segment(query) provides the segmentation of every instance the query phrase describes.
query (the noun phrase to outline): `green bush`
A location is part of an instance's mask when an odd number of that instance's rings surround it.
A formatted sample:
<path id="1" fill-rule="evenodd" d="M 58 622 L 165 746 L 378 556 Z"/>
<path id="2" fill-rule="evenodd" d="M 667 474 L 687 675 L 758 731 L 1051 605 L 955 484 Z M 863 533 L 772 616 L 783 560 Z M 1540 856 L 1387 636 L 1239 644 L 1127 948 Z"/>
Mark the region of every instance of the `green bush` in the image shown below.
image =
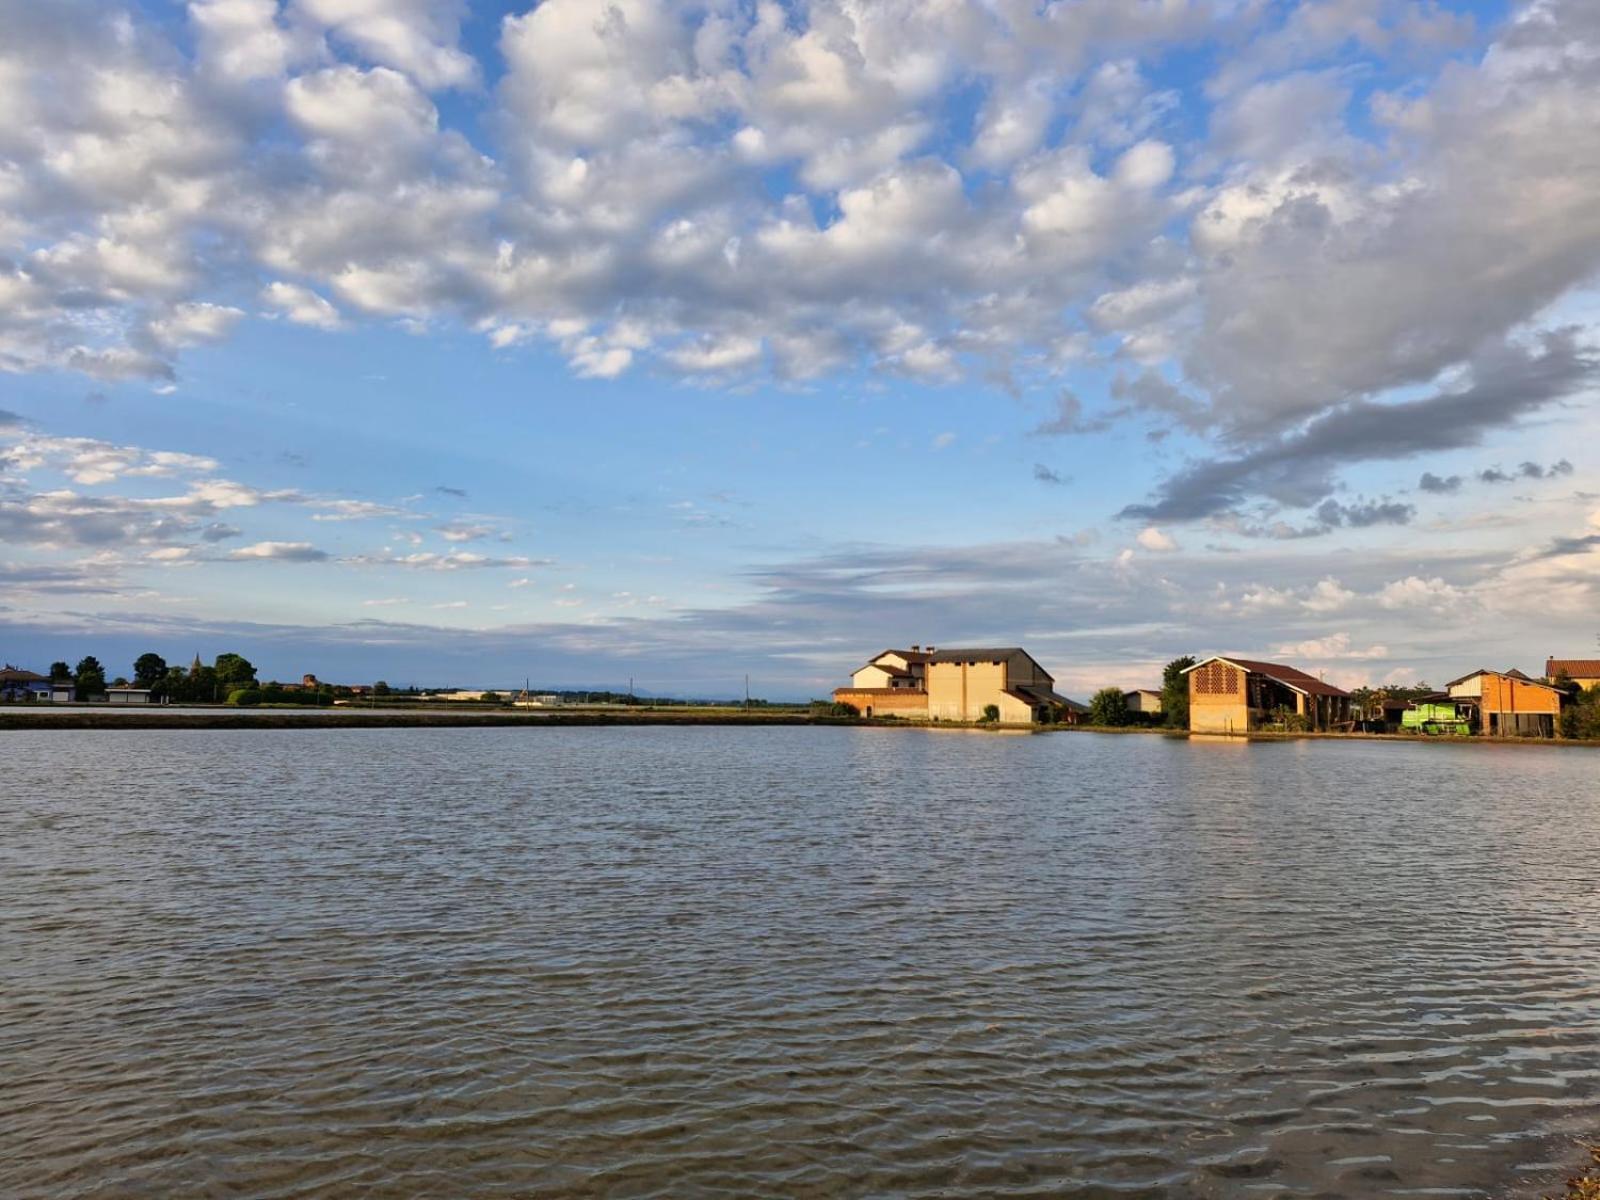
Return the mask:
<path id="1" fill-rule="evenodd" d="M 228 696 L 227 703 L 232 706 L 251 707 L 260 705 L 262 701 L 262 691 L 257 688 L 251 687 L 234 690 Z"/>
<path id="2" fill-rule="evenodd" d="M 997 705 L 991 704 L 985 706 L 980 717 L 980 722 L 985 723 L 995 723 L 999 721 L 1000 717 L 1000 711 Z"/>
<path id="3" fill-rule="evenodd" d="M 859 717 L 860 713 L 857 707 L 847 702 L 833 702 L 828 710 L 829 716 L 854 718 Z"/>

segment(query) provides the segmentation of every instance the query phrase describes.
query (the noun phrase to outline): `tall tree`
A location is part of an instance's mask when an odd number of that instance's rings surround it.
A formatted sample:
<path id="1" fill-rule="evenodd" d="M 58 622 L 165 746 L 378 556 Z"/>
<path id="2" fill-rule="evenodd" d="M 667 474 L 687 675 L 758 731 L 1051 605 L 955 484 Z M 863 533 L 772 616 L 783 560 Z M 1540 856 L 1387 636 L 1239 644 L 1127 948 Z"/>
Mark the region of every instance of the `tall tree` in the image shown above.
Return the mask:
<path id="1" fill-rule="evenodd" d="M 214 667 L 217 681 L 224 685 L 245 685 L 255 681 L 256 671 L 252 664 L 240 655 L 231 652 L 218 655 Z"/>
<path id="2" fill-rule="evenodd" d="M 1164 722 L 1169 728 L 1187 728 L 1189 724 L 1189 688 L 1188 677 L 1182 673 L 1197 662 L 1191 655 L 1184 655 L 1169 662 L 1163 670 L 1162 703 Z"/>
<path id="3" fill-rule="evenodd" d="M 104 694 L 106 687 L 106 680 L 103 667 L 95 657 L 87 656 L 78 663 L 75 673 L 75 679 L 79 696 L 84 697 Z"/>
<path id="4" fill-rule="evenodd" d="M 51 664 L 49 674 L 52 682 L 71 682 L 73 678 L 73 673 L 68 663 L 59 660 Z"/>
<path id="5" fill-rule="evenodd" d="M 150 651 L 138 657 L 133 665 L 135 681 L 138 687 L 147 688 L 153 687 L 156 682 L 163 679 L 167 674 L 168 666 L 163 657 Z"/>
<path id="6" fill-rule="evenodd" d="M 1125 695 L 1119 687 L 1106 687 L 1097 692 L 1091 699 L 1089 719 L 1091 724 L 1102 726 L 1120 726 L 1129 723 Z"/>

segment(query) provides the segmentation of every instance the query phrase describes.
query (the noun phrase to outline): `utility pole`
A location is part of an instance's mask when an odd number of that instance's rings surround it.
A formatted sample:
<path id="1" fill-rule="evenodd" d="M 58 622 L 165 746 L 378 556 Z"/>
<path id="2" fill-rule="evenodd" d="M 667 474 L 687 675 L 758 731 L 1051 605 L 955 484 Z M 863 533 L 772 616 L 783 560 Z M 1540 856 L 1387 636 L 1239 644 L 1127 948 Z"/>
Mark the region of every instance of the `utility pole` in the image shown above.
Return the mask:
<path id="1" fill-rule="evenodd" d="M 749 677 L 747 673 L 744 678 L 745 692 L 744 709 L 748 711 L 750 704 Z"/>

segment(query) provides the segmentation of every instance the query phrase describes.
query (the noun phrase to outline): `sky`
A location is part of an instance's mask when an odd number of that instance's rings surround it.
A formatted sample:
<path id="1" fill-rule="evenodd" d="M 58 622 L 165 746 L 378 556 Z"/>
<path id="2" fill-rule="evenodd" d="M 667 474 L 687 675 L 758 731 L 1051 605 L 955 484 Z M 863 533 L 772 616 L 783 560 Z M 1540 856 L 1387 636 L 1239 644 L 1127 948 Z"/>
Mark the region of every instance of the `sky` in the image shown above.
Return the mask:
<path id="1" fill-rule="evenodd" d="M 1542 671 L 1544 656 L 1600 657 L 1600 489 L 1595 397 L 1600 360 L 1600 7 L 1588 0 L 814 0 L 495 0 L 0 0 L 0 659 L 35 668 L 93 653 L 116 675 L 149 649 L 177 662 L 237 650 L 269 677 L 432 686 L 635 687 L 663 695 L 820 697 L 888 645 L 1022 644 L 1078 697 L 1105 685 L 1154 686 L 1169 658 L 1225 652 L 1286 661 L 1345 685 L 1448 680 L 1481 666 Z"/>

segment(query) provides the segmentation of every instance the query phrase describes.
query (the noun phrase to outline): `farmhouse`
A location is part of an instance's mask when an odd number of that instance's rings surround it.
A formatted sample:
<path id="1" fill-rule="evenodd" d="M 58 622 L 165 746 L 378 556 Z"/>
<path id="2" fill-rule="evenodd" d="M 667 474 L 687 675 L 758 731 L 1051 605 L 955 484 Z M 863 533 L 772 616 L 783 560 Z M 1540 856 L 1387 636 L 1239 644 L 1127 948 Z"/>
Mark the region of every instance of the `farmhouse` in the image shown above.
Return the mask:
<path id="1" fill-rule="evenodd" d="M 1304 719 L 1311 729 L 1325 731 L 1350 720 L 1350 694 L 1291 666 L 1215 655 L 1184 670 L 1189 679 L 1191 731 L 1206 733 L 1246 733 L 1274 719 L 1275 713 L 1292 714 Z"/>
<path id="2" fill-rule="evenodd" d="M 1163 710 L 1163 699 L 1161 691 L 1149 689 L 1136 689 L 1124 693 L 1124 703 L 1128 712 L 1153 716 L 1161 714 Z"/>
<path id="3" fill-rule="evenodd" d="M 1570 659 L 1548 658 L 1545 665 L 1544 683 L 1555 683 L 1558 677 L 1564 676 L 1573 683 L 1587 690 L 1592 687 L 1600 686 L 1600 659 Z"/>
<path id="4" fill-rule="evenodd" d="M 1475 710 L 1469 718 L 1478 734 L 1497 736 L 1555 736 L 1558 730 L 1563 694 L 1553 686 L 1533 680 L 1516 669 L 1503 672 L 1480 669 L 1445 685 L 1450 697 Z"/>
<path id="5" fill-rule="evenodd" d="M 7 664 L 0 668 L 0 701 L 15 702 L 71 702 L 74 697 L 74 688 L 71 682 L 54 682 L 45 676 Z"/>
<path id="6" fill-rule="evenodd" d="M 1018 647 L 940 649 L 913 645 L 909 650 L 886 649 L 853 673 L 851 686 L 834 691 L 834 701 L 851 704 L 865 716 L 898 716 L 917 720 L 978 721 L 992 705 L 1002 723 L 1032 723 L 1054 719 L 1071 721 L 1086 708 L 1054 691 L 1054 679 L 1029 653 Z"/>

